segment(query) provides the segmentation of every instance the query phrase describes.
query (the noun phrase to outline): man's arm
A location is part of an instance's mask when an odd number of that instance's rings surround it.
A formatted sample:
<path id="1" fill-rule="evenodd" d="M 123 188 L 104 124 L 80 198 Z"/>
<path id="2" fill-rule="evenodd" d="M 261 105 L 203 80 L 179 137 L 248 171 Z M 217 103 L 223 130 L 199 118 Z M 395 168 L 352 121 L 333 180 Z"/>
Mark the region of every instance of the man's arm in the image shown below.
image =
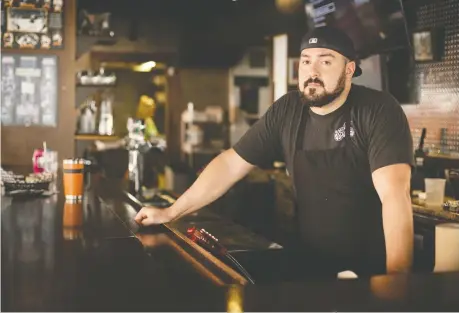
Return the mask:
<path id="1" fill-rule="evenodd" d="M 373 183 L 382 203 L 383 226 L 386 244 L 386 265 L 388 273 L 406 272 L 411 269 L 413 257 L 413 242 L 414 238 L 413 225 L 413 217 L 410 193 L 410 187 L 411 169 L 408 164 L 393 164 L 375 170 L 372 175 Z"/>
<path id="2" fill-rule="evenodd" d="M 136 222 L 145 226 L 164 223 L 177 219 L 184 215 L 189 214 L 209 204 L 227 192 L 234 184 L 245 176 L 256 166 L 260 166 L 271 163 L 279 155 L 280 149 L 280 130 L 278 121 L 283 117 L 279 115 L 279 107 L 283 101 L 277 100 L 268 110 L 244 135 L 233 148 L 224 152 L 211 161 L 193 184 L 172 206 L 167 209 L 161 209 L 153 207 L 145 207 L 140 210 L 135 218 Z"/>
<path id="3" fill-rule="evenodd" d="M 236 153 L 233 149 L 229 149 L 212 160 L 189 189 L 168 209 L 171 218 L 176 219 L 182 216 L 193 212 L 207 205 L 220 197 L 225 193 L 238 181 L 247 175 L 255 166 L 246 161 Z"/>
<path id="4" fill-rule="evenodd" d="M 172 205 L 166 209 L 162 209 L 154 207 L 145 207 L 140 210 L 135 217 L 135 221 L 140 224 L 145 226 L 166 223 L 179 218 L 184 215 L 194 212 L 212 202 L 221 196 L 235 183 L 249 173 L 254 166 L 246 161 L 236 153 L 233 149 L 229 149 L 213 159 L 203 171 L 191 187 Z"/>
<path id="5" fill-rule="evenodd" d="M 368 144 L 368 156 L 374 185 L 382 204 L 382 214 L 384 233 L 386 244 L 386 269 L 388 273 L 409 271 L 412 265 L 414 240 L 412 207 L 410 196 L 411 166 L 413 159 L 413 142 L 409 124 L 403 109 L 391 95 L 386 93 L 379 93 L 379 95 L 375 92 L 372 97 L 374 100 L 372 105 L 366 105 L 366 110 L 362 116 L 366 129 Z"/>

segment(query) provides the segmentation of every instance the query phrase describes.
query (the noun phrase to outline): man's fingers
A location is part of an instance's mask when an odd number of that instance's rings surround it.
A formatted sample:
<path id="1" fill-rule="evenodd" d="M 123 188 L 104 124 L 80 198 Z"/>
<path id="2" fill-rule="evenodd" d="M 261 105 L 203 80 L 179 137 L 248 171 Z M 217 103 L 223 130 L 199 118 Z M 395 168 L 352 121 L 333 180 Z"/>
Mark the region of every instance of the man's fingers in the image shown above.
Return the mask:
<path id="1" fill-rule="evenodd" d="M 158 219 L 158 215 L 156 211 L 154 211 L 158 209 L 146 207 L 140 210 L 134 218 L 135 221 L 139 224 L 144 226 L 148 226 L 156 224 L 162 219 Z"/>
<path id="2" fill-rule="evenodd" d="M 143 220 L 147 218 L 147 215 L 145 213 L 141 212 L 139 212 L 135 217 L 135 221 L 140 224 L 141 224 Z"/>
<path id="3" fill-rule="evenodd" d="M 144 226 L 149 226 L 153 224 L 153 222 L 151 218 L 145 217 L 146 218 L 142 219 L 141 224 Z"/>
<path id="4" fill-rule="evenodd" d="M 139 212 L 135 218 L 135 221 L 139 224 L 144 226 L 148 226 L 154 224 L 154 219 L 153 219 L 146 214 L 145 213 Z"/>

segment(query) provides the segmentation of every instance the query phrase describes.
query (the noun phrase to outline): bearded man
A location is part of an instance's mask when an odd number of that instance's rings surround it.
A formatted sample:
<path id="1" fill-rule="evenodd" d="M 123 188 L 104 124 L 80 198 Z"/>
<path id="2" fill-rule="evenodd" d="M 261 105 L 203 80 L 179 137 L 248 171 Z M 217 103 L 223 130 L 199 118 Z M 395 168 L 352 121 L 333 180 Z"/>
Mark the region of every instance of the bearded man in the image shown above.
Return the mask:
<path id="1" fill-rule="evenodd" d="M 210 163 L 191 187 L 167 210 L 150 207 L 141 208 L 135 219 L 141 225 L 165 223 L 195 211 L 217 199 L 256 166 L 269 166 L 276 160 L 284 160 L 295 191 L 297 236 L 300 243 L 296 248 L 304 258 L 292 258 L 292 262 L 301 262 L 323 273 L 337 273 L 343 270 L 350 270 L 362 276 L 409 271 L 412 263 L 413 247 L 413 220 L 410 193 L 410 185 L 412 156 L 412 139 L 407 119 L 401 107 L 390 94 L 353 84 L 352 78 L 361 75 L 362 71 L 356 62 L 356 53 L 352 40 L 341 30 L 328 27 L 321 27 L 312 30 L 302 38 L 300 52 L 298 90 L 290 92 L 278 99 L 232 148 L 222 153 Z"/>

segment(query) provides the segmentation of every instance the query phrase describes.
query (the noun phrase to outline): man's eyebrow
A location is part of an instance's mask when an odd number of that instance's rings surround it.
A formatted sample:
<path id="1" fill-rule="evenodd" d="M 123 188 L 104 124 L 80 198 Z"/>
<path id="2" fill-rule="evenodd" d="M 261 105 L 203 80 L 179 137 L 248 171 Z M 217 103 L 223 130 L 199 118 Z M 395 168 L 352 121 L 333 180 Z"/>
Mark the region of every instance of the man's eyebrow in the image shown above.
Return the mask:
<path id="1" fill-rule="evenodd" d="M 323 53 L 325 54 L 320 54 L 319 57 L 331 57 L 335 58 L 335 55 L 334 55 L 330 53 Z M 305 58 L 309 58 L 311 57 L 307 54 L 303 54 L 302 52 L 301 57 Z"/>
<path id="2" fill-rule="evenodd" d="M 326 53 L 324 54 L 320 54 L 319 57 L 331 57 L 335 58 L 335 55 L 334 55 L 330 53 Z"/>

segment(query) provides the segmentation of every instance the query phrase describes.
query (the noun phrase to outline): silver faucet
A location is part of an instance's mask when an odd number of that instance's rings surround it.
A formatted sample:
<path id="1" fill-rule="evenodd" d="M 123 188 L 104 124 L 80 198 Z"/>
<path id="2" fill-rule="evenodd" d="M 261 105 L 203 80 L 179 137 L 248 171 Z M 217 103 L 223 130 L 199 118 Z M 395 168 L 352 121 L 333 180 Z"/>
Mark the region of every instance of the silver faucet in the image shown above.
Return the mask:
<path id="1" fill-rule="evenodd" d="M 142 196 L 142 187 L 144 179 L 144 155 L 153 148 L 157 148 L 163 151 L 166 147 L 166 141 L 162 138 L 153 138 L 149 140 L 145 140 L 144 131 L 145 126 L 141 124 L 141 120 L 132 120 L 128 122 L 128 134 L 125 140 L 125 146 L 128 151 L 129 155 L 128 171 L 129 175 L 129 180 L 133 185 L 133 191 L 137 196 Z"/>

